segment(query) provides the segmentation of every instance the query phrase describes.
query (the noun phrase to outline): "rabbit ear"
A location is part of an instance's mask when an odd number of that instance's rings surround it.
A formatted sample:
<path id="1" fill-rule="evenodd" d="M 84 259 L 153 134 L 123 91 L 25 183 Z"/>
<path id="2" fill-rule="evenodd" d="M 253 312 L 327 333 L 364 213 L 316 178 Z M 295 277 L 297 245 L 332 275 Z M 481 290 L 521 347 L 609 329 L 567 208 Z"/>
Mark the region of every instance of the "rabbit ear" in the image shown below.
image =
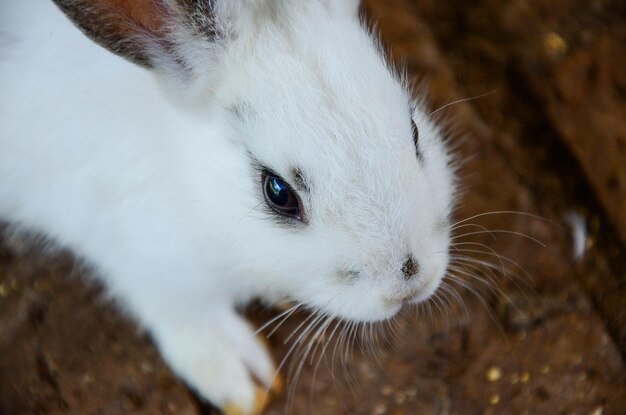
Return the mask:
<path id="1" fill-rule="evenodd" d="M 105 48 L 141 66 L 162 71 L 187 72 L 194 70 L 194 60 L 201 56 L 216 56 L 212 54 L 197 53 L 215 48 L 216 39 L 220 37 L 218 26 L 217 10 L 221 8 L 220 3 L 224 1 L 238 3 L 243 0 L 52 0 L 86 35 Z M 224 27 L 223 21 L 219 26 Z"/>

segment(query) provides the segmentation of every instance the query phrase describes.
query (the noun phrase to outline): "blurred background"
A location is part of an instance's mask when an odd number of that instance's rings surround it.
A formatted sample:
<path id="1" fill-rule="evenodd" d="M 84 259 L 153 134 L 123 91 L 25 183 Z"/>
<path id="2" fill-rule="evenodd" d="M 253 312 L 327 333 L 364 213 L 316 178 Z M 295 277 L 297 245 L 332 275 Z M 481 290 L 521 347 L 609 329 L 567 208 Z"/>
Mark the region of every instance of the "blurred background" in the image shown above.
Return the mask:
<path id="1" fill-rule="evenodd" d="M 350 355 L 344 352 L 352 338 L 333 326 L 323 334 L 302 342 L 311 349 L 294 349 L 283 367 L 290 388 L 273 399 L 267 414 L 358 414 L 562 414 L 601 415 L 626 413 L 626 96 L 626 3 L 619 0 L 519 0 L 502 1 L 365 0 L 363 17 L 376 27 L 393 60 L 407 71 L 417 90 L 428 93 L 430 106 L 449 131 L 450 142 L 464 162 L 461 171 L 463 189 L 455 219 L 460 221 L 456 234 L 455 262 L 446 290 L 416 313 L 408 311 L 391 325 L 372 328 L 374 343 L 354 341 Z M 102 298 L 100 288 L 76 278 L 89 272 L 67 253 L 42 255 L 37 247 L 5 236 L 0 241 L 0 414 L 209 414 L 214 410 L 198 401 L 167 369 L 147 337 Z M 268 341 L 279 363 L 294 342 L 284 342 L 307 316 L 291 316 Z M 249 316 L 260 325 L 277 313 L 254 306 Z"/>

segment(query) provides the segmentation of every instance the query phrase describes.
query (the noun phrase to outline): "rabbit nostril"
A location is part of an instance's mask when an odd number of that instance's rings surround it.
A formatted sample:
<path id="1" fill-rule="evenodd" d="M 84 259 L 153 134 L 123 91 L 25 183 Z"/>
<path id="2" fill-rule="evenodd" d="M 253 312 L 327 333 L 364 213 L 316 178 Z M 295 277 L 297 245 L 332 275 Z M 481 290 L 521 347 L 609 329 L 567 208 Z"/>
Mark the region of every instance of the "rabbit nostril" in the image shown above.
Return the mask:
<path id="1" fill-rule="evenodd" d="M 420 270 L 418 262 L 411 256 L 409 256 L 405 262 L 403 264 L 401 270 L 403 274 L 406 279 L 409 279 L 417 274 L 418 274 L 419 270 Z"/>

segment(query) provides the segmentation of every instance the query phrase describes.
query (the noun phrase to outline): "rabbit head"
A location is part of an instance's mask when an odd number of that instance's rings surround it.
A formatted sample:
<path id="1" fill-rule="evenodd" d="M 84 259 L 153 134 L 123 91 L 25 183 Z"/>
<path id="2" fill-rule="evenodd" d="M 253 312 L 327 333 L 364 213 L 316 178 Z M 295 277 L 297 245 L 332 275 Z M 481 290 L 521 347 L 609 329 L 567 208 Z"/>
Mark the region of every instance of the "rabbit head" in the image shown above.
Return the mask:
<path id="1" fill-rule="evenodd" d="M 336 317 L 360 321 L 377 321 L 394 315 L 403 304 L 422 301 L 432 294 L 446 274 L 450 241 L 450 216 L 455 194 L 454 171 L 440 131 L 412 97 L 403 81 L 386 61 L 380 47 L 358 19 L 358 1 L 316 0 L 312 1 L 248 0 L 230 1 L 154 0 L 147 2 L 56 0 L 57 4 L 94 40 L 116 53 L 157 73 L 176 104 L 207 119 L 221 111 L 234 134 L 228 140 L 246 160 L 246 171 L 224 170 L 225 178 L 245 182 L 241 195 L 234 194 L 232 200 L 243 200 L 250 214 L 237 227 L 227 226 L 231 249 L 227 255 L 236 258 L 227 272 L 251 293 L 272 300 L 289 299 Z M 184 130 L 179 141 L 184 146 Z"/>

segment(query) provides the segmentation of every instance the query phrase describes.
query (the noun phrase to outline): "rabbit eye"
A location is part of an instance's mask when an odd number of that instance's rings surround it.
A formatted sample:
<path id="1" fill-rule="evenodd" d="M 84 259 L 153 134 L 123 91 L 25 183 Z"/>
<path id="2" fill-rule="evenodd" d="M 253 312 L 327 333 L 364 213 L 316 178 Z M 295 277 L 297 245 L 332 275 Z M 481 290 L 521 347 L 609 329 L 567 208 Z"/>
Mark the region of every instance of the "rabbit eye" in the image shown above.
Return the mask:
<path id="1" fill-rule="evenodd" d="M 303 221 L 301 213 L 300 199 L 296 193 L 292 190 L 291 186 L 280 177 L 267 173 L 263 175 L 263 189 L 266 202 L 271 209 L 283 216 Z"/>

